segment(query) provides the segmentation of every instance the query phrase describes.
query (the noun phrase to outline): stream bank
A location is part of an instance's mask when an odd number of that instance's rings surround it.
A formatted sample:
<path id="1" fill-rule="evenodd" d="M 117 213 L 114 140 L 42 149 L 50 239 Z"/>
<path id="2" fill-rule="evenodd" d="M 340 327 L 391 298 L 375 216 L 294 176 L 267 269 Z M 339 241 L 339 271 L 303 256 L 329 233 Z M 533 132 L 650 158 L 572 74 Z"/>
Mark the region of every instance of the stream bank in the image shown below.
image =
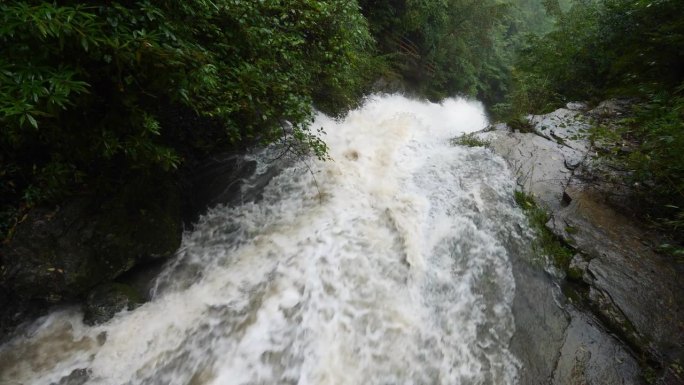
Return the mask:
<path id="1" fill-rule="evenodd" d="M 596 155 L 601 146 L 588 140 L 591 125 L 600 118 L 604 123 L 624 118 L 629 112 L 630 101 L 610 99 L 590 110 L 584 103 L 572 103 L 547 115 L 527 116 L 527 125 L 515 130 L 504 124 L 494 125 L 475 136 L 504 158 L 515 175 L 519 189 L 534 197 L 538 204 L 548 211 L 551 219 L 545 226 L 575 253 L 568 266 L 560 269 L 550 264 L 544 269 L 533 262 L 514 258 L 517 291 L 514 306 L 517 331 L 512 341 L 513 348 L 524 363 L 520 381 L 524 384 L 631 384 L 652 383 L 666 385 L 684 383 L 684 323 L 684 285 L 678 278 L 682 265 L 653 251 L 663 241 L 661 235 L 642 223 L 638 215 L 633 214 L 630 188 L 624 184 L 625 172 L 611 168 Z"/>

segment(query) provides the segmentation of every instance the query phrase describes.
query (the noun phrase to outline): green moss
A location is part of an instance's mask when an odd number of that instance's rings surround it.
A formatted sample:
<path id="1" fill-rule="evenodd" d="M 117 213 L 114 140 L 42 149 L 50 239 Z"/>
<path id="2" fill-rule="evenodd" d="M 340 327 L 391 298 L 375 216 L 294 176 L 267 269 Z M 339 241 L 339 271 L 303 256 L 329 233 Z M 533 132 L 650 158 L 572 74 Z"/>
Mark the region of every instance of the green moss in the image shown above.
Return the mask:
<path id="1" fill-rule="evenodd" d="M 566 225 L 565 230 L 568 234 L 574 234 L 578 233 L 579 229 L 573 226 L 567 226 Z"/>
<path id="2" fill-rule="evenodd" d="M 572 249 L 561 241 L 558 237 L 549 230 L 546 225 L 550 218 L 549 214 L 542 208 L 537 205 L 532 196 L 520 191 L 515 191 L 515 199 L 518 205 L 522 208 L 528 219 L 530 227 L 534 230 L 537 236 L 532 246 L 536 254 L 550 258 L 554 265 L 563 271 L 567 271 L 573 255 Z"/>
<path id="3" fill-rule="evenodd" d="M 643 372 L 644 380 L 649 384 L 655 384 L 656 381 L 658 377 L 656 370 L 650 367 L 646 367 Z"/>
<path id="4" fill-rule="evenodd" d="M 567 275 L 568 279 L 575 281 L 581 281 L 584 273 L 581 269 L 569 267 L 567 270 Z"/>

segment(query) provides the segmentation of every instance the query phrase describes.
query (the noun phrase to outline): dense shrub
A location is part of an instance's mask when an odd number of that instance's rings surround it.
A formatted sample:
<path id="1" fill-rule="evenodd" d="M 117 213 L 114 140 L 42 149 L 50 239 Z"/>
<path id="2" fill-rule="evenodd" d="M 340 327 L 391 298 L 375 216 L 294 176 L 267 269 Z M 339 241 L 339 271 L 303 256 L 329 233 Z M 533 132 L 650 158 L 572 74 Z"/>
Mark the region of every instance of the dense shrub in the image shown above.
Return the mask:
<path id="1" fill-rule="evenodd" d="M 307 129 L 313 115 L 313 103 L 326 112 L 337 113 L 358 99 L 364 80 L 363 75 L 371 39 L 356 2 L 345 0 L 240 1 L 220 0 L 156 1 L 45 1 L 27 0 L 0 2 L 0 204 L 5 217 L 18 210 L 20 200 L 25 207 L 47 200 L 57 200 L 79 189 L 93 189 L 95 184 L 112 184 L 133 174 L 168 171 L 178 167 L 186 156 L 196 150 L 209 151 L 230 146 L 290 140 L 307 146 L 322 157 L 326 147 Z M 179 135 L 175 114 L 200 124 L 186 129 L 199 131 L 213 129 L 212 135 Z"/>
<path id="2" fill-rule="evenodd" d="M 575 1 L 573 6 L 568 12 L 560 13 L 556 27 L 544 36 L 528 36 L 515 61 L 516 85 L 509 101 L 513 109 L 520 110 L 527 108 L 538 112 L 549 108 L 549 102 L 556 106 L 570 100 L 591 99 L 596 100 L 614 95 L 641 97 L 663 91 L 673 91 L 684 79 L 684 53 L 681 49 L 684 44 L 684 8 L 679 0 L 656 0 L 652 1 L 630 0 L 598 0 L 594 1 Z"/>
<path id="3" fill-rule="evenodd" d="M 632 178 L 642 199 L 651 207 L 654 215 L 665 218 L 670 227 L 684 235 L 684 150 L 684 101 L 684 85 L 674 94 L 664 93 L 650 96 L 649 102 L 637 105 L 634 118 L 626 120 L 620 134 L 626 139 L 635 141 L 639 144 L 634 151 L 624 155 L 624 162 L 633 173 Z"/>

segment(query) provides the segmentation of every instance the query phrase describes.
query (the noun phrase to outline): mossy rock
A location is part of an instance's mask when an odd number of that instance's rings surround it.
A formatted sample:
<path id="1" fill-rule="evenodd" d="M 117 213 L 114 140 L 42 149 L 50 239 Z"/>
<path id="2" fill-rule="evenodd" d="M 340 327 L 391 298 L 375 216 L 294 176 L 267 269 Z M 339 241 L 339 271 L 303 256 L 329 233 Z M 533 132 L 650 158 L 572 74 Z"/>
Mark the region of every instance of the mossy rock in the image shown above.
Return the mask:
<path id="1" fill-rule="evenodd" d="M 116 194 L 95 194 L 74 199 L 56 208 L 37 208 L 31 211 L 24 221 L 17 227 L 14 238 L 2 251 L 0 284 L 8 294 L 20 301 L 39 300 L 51 303 L 84 297 L 89 290 L 100 283 L 110 281 L 144 260 L 171 256 L 179 246 L 182 232 L 181 201 L 180 193 L 171 176 L 152 178 L 137 178 L 117 189 Z"/>

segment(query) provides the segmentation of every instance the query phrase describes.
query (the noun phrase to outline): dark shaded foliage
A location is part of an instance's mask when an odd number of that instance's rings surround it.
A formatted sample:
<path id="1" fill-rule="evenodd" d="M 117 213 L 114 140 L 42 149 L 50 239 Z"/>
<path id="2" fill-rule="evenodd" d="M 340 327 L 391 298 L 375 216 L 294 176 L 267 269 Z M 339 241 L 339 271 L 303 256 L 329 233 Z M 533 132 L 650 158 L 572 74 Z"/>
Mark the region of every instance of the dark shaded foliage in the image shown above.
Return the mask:
<path id="1" fill-rule="evenodd" d="M 0 187 L 0 205 L 5 226 L 27 208 L 43 202 L 55 202 L 79 191 L 116 185 L 142 174 L 174 171 L 186 158 L 226 148 L 286 140 L 325 156 L 325 145 L 308 129 L 313 116 L 313 104 L 329 113 L 339 113 L 359 99 L 365 80 L 362 76 L 372 41 L 356 2 L 343 0 L 249 1 L 68 1 L 50 2 L 29 0 L 0 3 Z"/>

